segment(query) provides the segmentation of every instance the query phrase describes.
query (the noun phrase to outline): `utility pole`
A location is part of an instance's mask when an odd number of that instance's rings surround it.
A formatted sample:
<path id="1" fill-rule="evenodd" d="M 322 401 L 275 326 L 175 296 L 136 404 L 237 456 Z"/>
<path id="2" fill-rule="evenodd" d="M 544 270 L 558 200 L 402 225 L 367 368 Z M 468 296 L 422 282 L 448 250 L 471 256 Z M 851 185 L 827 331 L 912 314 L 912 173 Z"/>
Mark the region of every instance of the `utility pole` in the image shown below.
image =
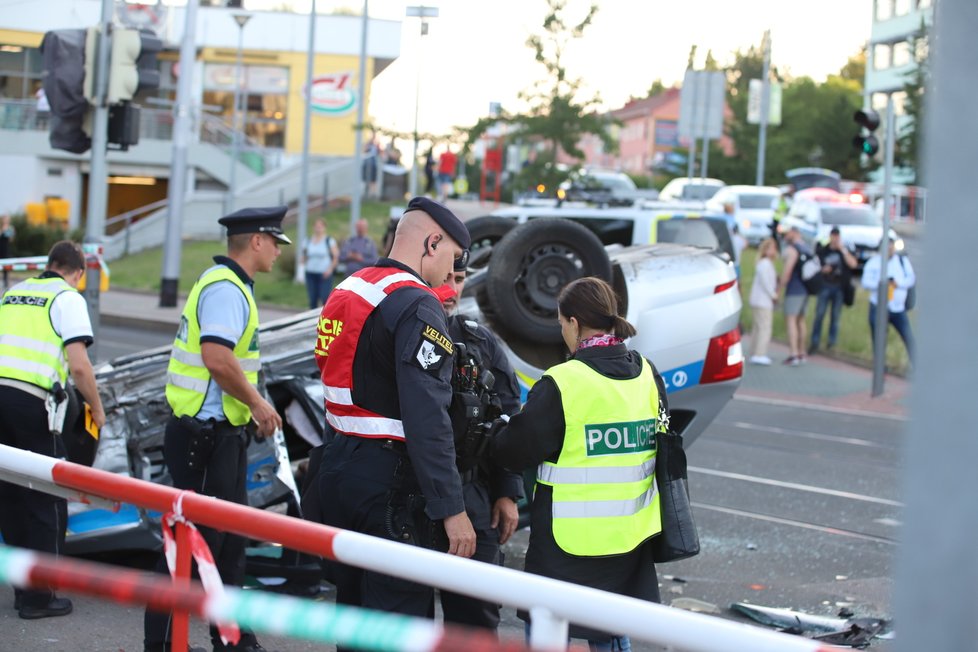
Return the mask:
<path id="1" fill-rule="evenodd" d="M 165 234 L 159 306 L 164 308 L 177 306 L 181 253 L 181 236 L 188 181 L 187 162 L 187 153 L 193 119 L 192 110 L 191 86 L 196 55 L 196 45 L 195 32 L 199 0 L 187 0 L 185 24 L 180 50 L 178 83 L 173 134 L 173 153 L 167 199 L 168 210 Z"/>
<path id="2" fill-rule="evenodd" d="M 99 33 L 96 58 L 95 101 L 93 109 L 93 129 L 91 147 L 91 166 L 89 177 L 87 219 L 84 243 L 89 251 L 100 250 L 103 242 L 108 190 L 107 182 L 108 107 L 107 100 L 111 30 L 114 6 L 113 0 L 102 0 L 101 15 L 101 29 Z M 98 337 L 100 326 L 100 306 L 99 302 L 100 280 L 100 268 L 87 265 L 85 296 L 95 339 L 94 344 L 87 349 L 92 360 L 97 358 Z"/>
<path id="3" fill-rule="evenodd" d="M 361 202 L 364 192 L 362 151 L 363 133 L 363 124 L 366 78 L 366 55 L 369 16 L 368 9 L 368 0 L 364 0 L 362 21 L 359 66 L 359 80 L 354 160 L 355 168 L 355 191 L 351 202 L 350 225 L 350 235 L 355 235 L 355 224 L 359 220 L 361 212 Z M 375 160 L 374 164 L 378 172 L 382 166 L 380 160 Z"/>
<path id="4" fill-rule="evenodd" d="M 880 274 L 875 311 L 873 384 L 871 395 L 874 397 L 882 395 L 884 389 L 886 340 L 889 326 L 888 317 L 888 299 L 889 281 L 888 274 L 890 218 L 892 208 L 892 182 L 895 142 L 895 123 L 893 93 L 887 95 L 885 150 L 884 155 L 884 195 L 882 224 L 883 234 L 880 245 Z"/>
<path id="5" fill-rule="evenodd" d="M 757 167 L 755 185 L 763 187 L 765 173 L 767 128 L 769 119 L 770 107 L 770 71 L 771 41 L 770 30 L 765 30 L 762 46 L 763 53 L 761 105 L 760 116 Z"/>
<path id="6" fill-rule="evenodd" d="M 309 155 L 311 132 L 312 99 L 314 74 L 315 46 L 317 14 L 316 7 L 316 0 L 312 0 L 310 13 L 306 71 L 307 87 L 307 93 L 303 126 L 303 138 L 301 162 L 300 187 L 297 222 L 297 239 L 295 273 L 294 280 L 298 283 L 303 281 L 304 275 L 304 266 L 301 262 L 307 239 L 309 205 L 308 201 L 309 183 Z"/>

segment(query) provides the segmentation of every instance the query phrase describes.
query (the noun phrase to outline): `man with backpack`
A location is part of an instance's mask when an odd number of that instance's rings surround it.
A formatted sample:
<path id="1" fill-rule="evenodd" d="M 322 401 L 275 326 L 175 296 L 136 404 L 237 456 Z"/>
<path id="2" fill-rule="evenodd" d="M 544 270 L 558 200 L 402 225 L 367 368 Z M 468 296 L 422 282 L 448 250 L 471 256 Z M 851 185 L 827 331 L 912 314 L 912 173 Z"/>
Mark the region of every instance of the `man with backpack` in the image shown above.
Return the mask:
<path id="1" fill-rule="evenodd" d="M 797 227 L 792 227 L 784 236 L 784 264 L 778 286 L 783 289 L 784 295 L 783 307 L 789 346 L 789 357 L 782 362 L 790 366 L 797 366 L 807 361 L 804 348 L 806 337 L 806 328 L 805 317 L 808 295 L 816 292 L 820 266 L 814 253 L 804 241 Z M 813 268 L 812 273 L 807 270 Z"/>
<path id="2" fill-rule="evenodd" d="M 908 313 L 915 303 L 915 289 L 916 279 L 914 270 L 908 257 L 903 254 L 897 254 L 894 240 L 890 238 L 888 245 L 888 256 L 885 271 L 879 253 L 871 258 L 864 267 L 861 282 L 863 287 L 869 290 L 870 305 L 869 310 L 869 321 L 871 337 L 875 340 L 876 311 L 878 288 L 883 273 L 888 280 L 887 297 L 888 323 L 894 327 L 903 341 L 912 365 L 914 360 L 915 345 Z"/>
<path id="3" fill-rule="evenodd" d="M 808 354 L 811 355 L 817 352 L 820 343 L 823 321 L 827 311 L 831 308 L 827 346 L 829 350 L 833 349 L 837 341 L 839 322 L 843 303 L 851 305 L 852 292 L 851 273 L 859 265 L 856 257 L 842 241 L 839 227 L 833 227 L 830 232 L 829 240 L 817 246 L 816 253 L 821 263 L 822 286 L 817 295 L 817 301 Z M 850 301 L 845 301 L 845 293 L 849 293 Z"/>

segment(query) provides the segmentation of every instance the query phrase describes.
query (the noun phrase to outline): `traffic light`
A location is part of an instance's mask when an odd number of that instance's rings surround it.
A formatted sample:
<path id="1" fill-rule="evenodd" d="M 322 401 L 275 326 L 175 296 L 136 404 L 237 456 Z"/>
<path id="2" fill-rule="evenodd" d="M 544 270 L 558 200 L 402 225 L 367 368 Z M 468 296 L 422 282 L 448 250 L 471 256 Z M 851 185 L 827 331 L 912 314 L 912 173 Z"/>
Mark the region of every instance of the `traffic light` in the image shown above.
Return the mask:
<path id="1" fill-rule="evenodd" d="M 86 29 L 64 29 L 46 32 L 40 46 L 42 57 L 42 84 L 51 109 L 49 140 L 51 147 L 79 154 L 89 151 L 92 142 L 84 127 L 90 108 L 84 94 Z"/>
<path id="2" fill-rule="evenodd" d="M 115 28 L 112 34 L 108 95 L 109 105 L 131 100 L 139 91 L 158 88 L 160 81 L 160 76 L 156 56 L 162 48 L 162 41 L 151 32 L 125 28 Z"/>
<path id="3" fill-rule="evenodd" d="M 879 115 L 876 111 L 869 109 L 855 111 L 853 118 L 857 125 L 861 128 L 859 133 L 853 138 L 853 145 L 862 153 L 871 157 L 875 155 L 879 150 L 879 140 L 873 135 L 873 131 L 878 128 L 880 121 Z M 865 128 L 869 133 L 864 136 L 861 129 Z"/>

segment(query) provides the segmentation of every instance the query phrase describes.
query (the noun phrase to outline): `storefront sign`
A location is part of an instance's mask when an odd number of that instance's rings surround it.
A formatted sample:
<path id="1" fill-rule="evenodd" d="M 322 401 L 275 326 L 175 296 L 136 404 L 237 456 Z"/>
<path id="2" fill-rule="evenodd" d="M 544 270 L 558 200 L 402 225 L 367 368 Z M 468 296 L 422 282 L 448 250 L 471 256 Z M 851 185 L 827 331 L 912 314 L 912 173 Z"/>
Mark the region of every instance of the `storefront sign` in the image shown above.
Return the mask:
<path id="1" fill-rule="evenodd" d="M 352 72 L 339 72 L 315 77 L 312 84 L 311 107 L 314 112 L 331 116 L 340 116 L 349 113 L 356 104 L 356 95 L 351 85 Z"/>

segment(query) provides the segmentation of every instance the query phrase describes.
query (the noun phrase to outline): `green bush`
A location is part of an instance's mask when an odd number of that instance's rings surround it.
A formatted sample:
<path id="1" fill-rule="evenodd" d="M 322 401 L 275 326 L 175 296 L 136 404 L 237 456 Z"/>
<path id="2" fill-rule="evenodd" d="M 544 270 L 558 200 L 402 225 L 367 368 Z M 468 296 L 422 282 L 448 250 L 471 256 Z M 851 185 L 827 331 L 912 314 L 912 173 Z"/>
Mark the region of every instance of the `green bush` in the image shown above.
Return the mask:
<path id="1" fill-rule="evenodd" d="M 81 242 L 83 235 L 80 229 L 68 232 L 58 227 L 47 225 L 35 225 L 29 224 L 25 215 L 12 216 L 11 223 L 15 230 L 15 236 L 10 245 L 10 257 L 45 256 L 53 245 L 58 241 L 67 239 Z"/>

